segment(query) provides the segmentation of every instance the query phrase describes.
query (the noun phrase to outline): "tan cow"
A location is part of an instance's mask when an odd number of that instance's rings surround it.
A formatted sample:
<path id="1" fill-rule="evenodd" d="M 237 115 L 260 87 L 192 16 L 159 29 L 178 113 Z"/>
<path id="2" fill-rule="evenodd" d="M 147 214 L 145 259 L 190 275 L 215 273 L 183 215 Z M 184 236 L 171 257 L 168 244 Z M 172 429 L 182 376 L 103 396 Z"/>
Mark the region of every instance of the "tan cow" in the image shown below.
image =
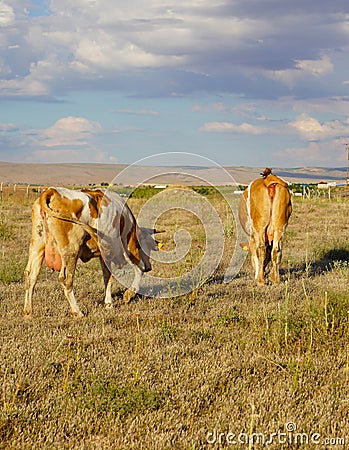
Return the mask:
<path id="1" fill-rule="evenodd" d="M 290 195 L 287 182 L 276 176 L 272 173 L 271 169 L 267 168 L 261 174 L 262 178 L 254 180 L 243 193 L 239 207 L 239 216 L 240 222 L 244 230 L 249 237 L 249 248 L 251 252 L 251 259 L 258 285 L 264 285 L 265 279 L 265 271 L 266 267 L 271 260 L 272 268 L 269 278 L 274 283 L 279 283 L 279 270 L 282 254 L 282 239 L 290 217 L 292 210 Z"/>
<path id="2" fill-rule="evenodd" d="M 151 235 L 158 230 L 139 227 L 131 211 L 116 193 L 100 190 L 71 190 L 60 187 L 49 187 L 35 202 L 32 209 L 32 235 L 29 250 L 29 257 L 25 272 L 26 290 L 25 295 L 24 314 L 30 317 L 32 313 L 32 295 L 44 259 L 48 268 L 59 272 L 59 279 L 74 315 L 83 316 L 74 296 L 73 281 L 76 265 L 79 258 L 85 263 L 92 258 L 99 257 L 103 273 L 105 288 L 105 297 L 104 302 L 106 307 L 112 307 L 111 286 L 113 269 L 122 267 L 128 262 L 132 263 L 135 273 L 133 284 L 124 294 L 124 301 L 128 302 L 137 292 L 142 274 L 152 269 L 149 256 L 152 250 L 158 250 L 158 244 Z"/>

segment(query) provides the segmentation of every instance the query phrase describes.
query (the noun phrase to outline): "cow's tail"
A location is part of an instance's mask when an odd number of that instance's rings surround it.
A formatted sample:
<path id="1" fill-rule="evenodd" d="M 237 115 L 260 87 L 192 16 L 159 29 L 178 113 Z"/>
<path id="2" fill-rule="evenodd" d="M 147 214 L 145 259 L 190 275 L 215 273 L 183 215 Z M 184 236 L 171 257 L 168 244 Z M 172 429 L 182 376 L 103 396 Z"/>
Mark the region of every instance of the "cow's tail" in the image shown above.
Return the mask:
<path id="1" fill-rule="evenodd" d="M 286 189 L 288 192 L 288 183 L 280 178 L 275 176 L 276 175 L 270 174 L 264 182 L 265 183 L 270 201 L 270 215 L 269 224 L 266 230 L 266 241 L 270 246 L 274 238 L 274 231 L 272 218 L 273 212 L 273 204 L 276 193 L 276 186 L 280 186 L 281 189 Z"/>
<path id="2" fill-rule="evenodd" d="M 56 190 L 53 188 L 49 188 L 43 192 L 40 197 L 40 203 L 41 211 L 45 213 L 49 216 L 59 220 L 76 224 L 82 227 L 91 237 L 93 239 L 97 242 L 99 238 L 97 233 L 97 229 L 83 222 L 75 217 L 66 215 L 54 210 L 50 207 L 51 198 L 56 194 Z"/>

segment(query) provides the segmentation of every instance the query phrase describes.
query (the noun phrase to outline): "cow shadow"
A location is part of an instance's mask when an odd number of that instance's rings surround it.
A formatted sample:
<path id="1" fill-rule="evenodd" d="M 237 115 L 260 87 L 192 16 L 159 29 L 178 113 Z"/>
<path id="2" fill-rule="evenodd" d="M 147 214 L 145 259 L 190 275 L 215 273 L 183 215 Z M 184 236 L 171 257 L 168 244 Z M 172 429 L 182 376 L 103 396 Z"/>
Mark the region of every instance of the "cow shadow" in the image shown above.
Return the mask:
<path id="1" fill-rule="evenodd" d="M 294 279 L 298 279 L 302 278 L 306 275 L 307 277 L 314 278 L 331 271 L 338 267 L 338 263 L 343 267 L 347 266 L 349 271 L 349 250 L 341 247 L 338 247 L 328 250 L 318 259 L 311 261 L 307 264 L 305 263 L 291 267 L 286 267 L 285 261 L 283 260 L 279 273 L 282 281 L 290 277 Z M 214 274 L 208 282 L 207 284 L 220 284 L 224 283 L 225 279 L 224 275 L 220 274 Z M 253 276 L 252 269 L 251 267 L 250 270 L 240 270 L 233 279 L 244 279 L 242 278 Z M 266 283 L 269 284 L 268 275 L 272 266 L 270 263 L 266 269 Z"/>
<path id="2" fill-rule="evenodd" d="M 319 276 L 325 273 L 332 271 L 336 266 L 336 262 L 349 267 L 349 252 L 346 248 L 337 247 L 327 251 L 318 259 L 314 261 L 310 261 L 308 264 L 304 263 L 298 266 L 293 267 L 289 268 L 285 268 L 280 269 L 280 275 L 283 276 L 290 274 L 294 278 L 303 278 L 305 273 L 310 278 Z"/>
<path id="3" fill-rule="evenodd" d="M 349 250 L 342 247 L 337 247 L 328 250 L 317 260 L 291 267 L 285 267 L 285 262 L 283 262 L 283 267 L 280 268 L 280 275 L 282 281 L 288 278 L 299 279 L 304 278 L 305 275 L 310 278 L 314 278 L 326 273 L 330 272 L 338 267 L 347 267 L 349 271 Z M 124 304 L 123 299 L 123 295 L 126 288 L 119 286 L 114 286 L 112 297 L 114 307 L 119 306 Z M 206 285 L 223 284 L 227 283 L 224 274 L 218 273 L 214 273 L 204 284 Z M 249 270 L 242 269 L 228 282 L 240 279 L 250 278 L 251 274 Z M 158 285 L 153 285 L 152 288 L 151 297 L 156 297 L 159 293 L 163 292 L 164 287 L 162 283 Z M 150 296 L 145 293 L 138 293 L 131 301 L 132 303 L 136 303 L 142 300 L 146 296 Z M 96 301 L 99 306 L 104 306 L 104 299 L 102 297 Z M 265 273 L 268 275 L 270 267 L 270 263 Z M 267 279 L 267 284 L 271 283 Z M 175 294 L 175 285 L 173 291 Z M 192 289 L 188 289 L 189 293 Z"/>

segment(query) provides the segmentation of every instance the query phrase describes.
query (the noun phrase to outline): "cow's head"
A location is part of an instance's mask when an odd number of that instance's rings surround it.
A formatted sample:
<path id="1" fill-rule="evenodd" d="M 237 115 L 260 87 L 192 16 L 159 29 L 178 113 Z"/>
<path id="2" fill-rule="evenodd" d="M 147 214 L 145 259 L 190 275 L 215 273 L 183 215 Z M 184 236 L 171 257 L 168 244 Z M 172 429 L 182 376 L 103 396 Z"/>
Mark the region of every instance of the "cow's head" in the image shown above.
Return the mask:
<path id="1" fill-rule="evenodd" d="M 157 251 L 163 246 L 159 242 L 154 239 L 153 234 L 163 232 L 163 230 L 158 230 L 153 228 L 139 227 L 137 225 L 136 231 L 131 238 L 128 243 L 129 257 L 132 263 L 136 265 L 141 270 L 144 272 L 149 272 L 152 268 L 150 257 L 151 251 Z"/>

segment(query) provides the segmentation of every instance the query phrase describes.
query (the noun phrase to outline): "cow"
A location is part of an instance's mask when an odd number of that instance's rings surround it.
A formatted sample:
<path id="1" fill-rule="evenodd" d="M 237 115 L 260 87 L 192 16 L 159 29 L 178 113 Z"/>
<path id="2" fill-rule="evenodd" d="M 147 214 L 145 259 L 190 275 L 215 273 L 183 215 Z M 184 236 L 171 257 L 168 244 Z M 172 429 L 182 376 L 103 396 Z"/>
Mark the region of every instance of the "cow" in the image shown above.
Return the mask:
<path id="1" fill-rule="evenodd" d="M 32 206 L 32 233 L 29 249 L 28 261 L 24 272 L 25 280 L 25 292 L 24 315 L 28 317 L 32 316 L 32 295 L 41 268 L 44 260 L 50 270 L 59 272 L 59 279 L 73 315 L 80 317 L 84 316 L 74 296 L 73 281 L 78 259 L 87 262 L 95 257 L 99 258 L 102 270 L 105 290 L 104 304 L 108 308 L 112 308 L 111 284 L 113 271 L 123 266 L 128 262 L 133 265 L 135 274 L 132 286 L 124 292 L 123 297 L 125 304 L 134 297 L 138 290 L 142 274 L 151 270 L 150 252 L 158 250 L 161 246 L 151 235 L 160 231 L 154 229 L 139 227 L 133 214 L 125 202 L 115 193 L 101 189 L 93 190 L 73 190 L 61 187 L 50 187 L 41 194 Z"/>
<path id="2" fill-rule="evenodd" d="M 272 267 L 269 276 L 271 283 L 279 283 L 279 267 L 281 262 L 282 252 L 282 241 L 292 210 L 291 200 L 287 182 L 273 174 L 271 168 L 266 168 L 261 174 L 261 178 L 252 181 L 241 197 L 239 207 L 239 220 L 245 232 L 249 237 L 249 248 L 251 252 L 251 259 L 255 274 L 255 278 L 259 286 L 263 286 L 265 282 L 265 271 L 267 266 L 271 261 Z"/>

